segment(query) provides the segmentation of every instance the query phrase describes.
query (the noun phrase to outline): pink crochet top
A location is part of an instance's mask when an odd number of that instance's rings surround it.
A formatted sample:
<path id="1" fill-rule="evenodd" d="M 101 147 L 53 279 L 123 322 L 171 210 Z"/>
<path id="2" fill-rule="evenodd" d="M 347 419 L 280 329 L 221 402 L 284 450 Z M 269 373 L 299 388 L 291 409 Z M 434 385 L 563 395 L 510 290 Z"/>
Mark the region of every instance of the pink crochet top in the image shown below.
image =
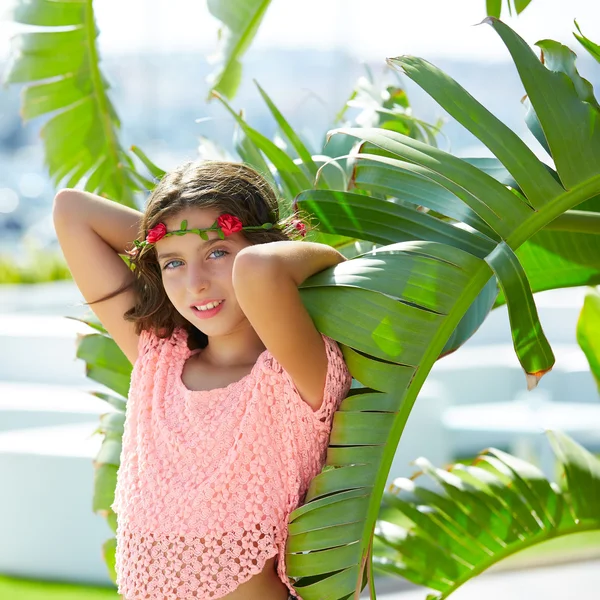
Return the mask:
<path id="1" fill-rule="evenodd" d="M 187 330 L 180 328 L 169 339 L 159 339 L 153 332 L 143 331 L 139 340 L 139 355 L 133 367 L 113 510 L 118 514 L 116 562 L 118 592 L 126 600 L 200 600 L 221 598 L 262 570 L 267 559 L 277 555 L 277 574 L 293 594 L 297 594 L 286 574 L 285 549 L 289 514 L 303 502 L 311 479 L 320 472 L 325 461 L 333 414 L 350 389 L 351 377 L 336 342 L 323 335 L 328 358 L 328 369 L 322 406 L 315 412 L 299 395 L 288 374 L 267 349 L 259 357 L 250 374 L 224 388 L 207 391 L 190 391 L 181 379 L 185 361 L 198 351 L 187 348 Z"/>

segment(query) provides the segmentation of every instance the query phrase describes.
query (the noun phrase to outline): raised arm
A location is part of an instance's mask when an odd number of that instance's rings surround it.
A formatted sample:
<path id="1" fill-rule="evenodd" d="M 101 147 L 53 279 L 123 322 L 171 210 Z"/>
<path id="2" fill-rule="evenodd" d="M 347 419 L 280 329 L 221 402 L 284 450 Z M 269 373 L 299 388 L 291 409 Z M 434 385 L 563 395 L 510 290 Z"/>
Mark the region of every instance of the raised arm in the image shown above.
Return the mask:
<path id="1" fill-rule="evenodd" d="M 347 259 L 330 246 L 310 242 L 282 241 L 250 246 L 240 251 L 235 258 L 233 269 L 233 284 L 240 307 L 267 348 L 290 375 L 301 397 L 315 410 L 320 407 L 327 373 L 327 358 L 323 340 L 302 302 L 298 287 L 307 277 Z"/>
<path id="2" fill-rule="evenodd" d="M 70 271 L 81 293 L 87 302 L 93 302 L 115 291 L 133 279 L 133 275 L 120 256 L 137 236 L 142 213 L 91 193 L 70 189 L 62 189 L 55 196 L 52 215 L 58 240 Z M 136 303 L 132 288 L 114 297 L 92 305 L 90 307 L 130 361 L 135 363 L 139 336 L 135 333 L 134 324 L 124 320 L 123 314 Z"/>

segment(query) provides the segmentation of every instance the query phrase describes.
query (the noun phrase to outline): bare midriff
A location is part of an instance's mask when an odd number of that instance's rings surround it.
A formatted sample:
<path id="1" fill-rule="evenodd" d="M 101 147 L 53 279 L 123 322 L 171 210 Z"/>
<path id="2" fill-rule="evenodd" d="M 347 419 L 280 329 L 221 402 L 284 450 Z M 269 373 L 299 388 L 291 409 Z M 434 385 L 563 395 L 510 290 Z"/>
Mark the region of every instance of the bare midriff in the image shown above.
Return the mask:
<path id="1" fill-rule="evenodd" d="M 276 561 L 276 556 L 268 559 L 263 570 L 239 586 L 232 592 L 223 597 L 223 600 L 288 600 L 289 591 L 287 587 L 278 576 L 275 569 Z"/>

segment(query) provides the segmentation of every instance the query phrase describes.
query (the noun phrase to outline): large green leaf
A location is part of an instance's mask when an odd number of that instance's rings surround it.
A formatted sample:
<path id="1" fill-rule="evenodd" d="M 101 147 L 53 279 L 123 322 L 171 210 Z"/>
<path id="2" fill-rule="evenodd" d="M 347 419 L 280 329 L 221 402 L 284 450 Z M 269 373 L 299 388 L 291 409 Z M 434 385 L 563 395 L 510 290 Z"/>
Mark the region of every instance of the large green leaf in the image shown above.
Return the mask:
<path id="1" fill-rule="evenodd" d="M 596 61 L 600 62 L 600 45 L 592 41 L 588 37 L 584 36 L 576 20 L 575 21 L 575 25 L 579 33 L 580 34 L 574 33 L 575 38 L 579 41 L 590 54 Z"/>
<path id="2" fill-rule="evenodd" d="M 373 128 L 342 128 L 332 131 L 329 135 L 344 134 L 361 139 L 380 148 L 387 154 L 392 155 L 402 160 L 403 167 L 429 178 L 450 191 L 460 198 L 499 236 L 507 236 L 520 223 L 532 215 L 533 211 L 524 201 L 491 176 L 457 157 L 396 132 Z M 363 146 L 363 153 L 368 150 Z"/>
<path id="3" fill-rule="evenodd" d="M 600 130 L 597 126 L 599 116 L 597 107 L 582 99 L 568 76 L 552 63 L 557 70 L 551 70 L 538 59 L 523 39 L 498 19 L 489 18 L 485 20 L 495 29 L 509 49 L 514 60 L 529 98 L 533 105 L 550 149 L 561 180 L 565 188 L 570 189 L 579 183 L 598 174 L 600 167 Z"/>
<path id="4" fill-rule="evenodd" d="M 378 544 L 378 553 L 374 560 L 374 569 L 382 573 L 399 575 L 438 592 L 429 596 L 433 600 L 442 600 L 471 578 L 500 561 L 522 550 L 558 537 L 586 531 L 600 531 L 600 461 L 561 432 L 549 432 L 551 444 L 566 476 L 563 488 L 547 480 L 536 466 L 496 449 L 489 449 L 470 466 L 458 464 L 442 469 L 436 468 L 423 458 L 414 461 L 434 482 L 435 487 L 420 484 L 423 476 L 410 479 L 397 478 L 386 492 L 375 534 Z"/>
<path id="5" fill-rule="evenodd" d="M 577 339 L 589 362 L 591 371 L 600 391 L 600 291 L 596 288 L 586 295 L 583 307 L 578 320 L 577 327 Z"/>
<path id="6" fill-rule="evenodd" d="M 234 97 L 241 81 L 242 69 L 241 58 L 250 45 L 270 4 L 270 0 L 207 0 L 207 6 L 212 15 L 224 23 L 220 31 L 219 68 L 218 72 L 211 76 L 211 92 L 216 91 L 230 99 Z"/>
<path id="7" fill-rule="evenodd" d="M 363 195 L 346 192 L 319 190 L 305 191 L 297 196 L 298 205 L 311 211 L 318 220 L 320 230 L 327 233 L 336 233 L 374 242 L 378 244 L 390 244 L 398 241 L 421 240 L 437 241 L 460 248 L 482 258 L 494 249 L 494 243 L 484 236 L 466 231 L 409 206 L 404 206 L 391 202 Z"/>
<path id="8" fill-rule="evenodd" d="M 134 193 L 142 189 L 134 175 L 135 169 L 132 160 L 121 147 L 118 139 L 119 119 L 108 95 L 109 86 L 101 71 L 96 39 L 98 34 L 91 1 L 17 0 L 10 16 L 17 23 L 42 27 L 42 31 L 26 32 L 15 36 L 9 64 L 5 72 L 5 82 L 11 84 L 24 83 L 29 84 L 23 89 L 21 113 L 24 121 L 53 112 L 52 117 L 42 126 L 41 135 L 44 141 L 46 165 L 55 184 L 73 187 L 82 180 L 86 180 L 85 189 L 113 199 L 136 209 Z"/>
<path id="9" fill-rule="evenodd" d="M 374 193 L 380 193 L 403 202 L 418 206 L 424 207 L 451 218 L 459 222 L 468 224 L 489 237 L 497 237 L 494 231 L 466 204 L 454 193 L 449 188 L 450 184 L 437 176 L 431 170 L 416 172 L 414 165 L 410 167 L 402 161 L 388 157 L 366 154 L 356 154 L 352 178 L 354 188 Z"/>
<path id="10" fill-rule="evenodd" d="M 489 148 L 511 174 L 525 194 L 530 204 L 536 208 L 540 207 L 563 192 L 563 188 L 555 181 L 543 164 L 518 136 L 471 96 L 464 88 L 437 68 L 422 59 L 411 57 L 388 59 L 390 64 L 399 66 L 403 71 L 408 76 L 440 103 L 460 123 L 464 126 Z"/>
<path id="11" fill-rule="evenodd" d="M 301 287 L 302 298 L 319 329 L 339 342 L 351 372 L 359 383 L 369 387 L 355 389 L 342 403 L 334 418 L 332 441 L 324 470 L 310 484 L 306 503 L 291 514 L 288 544 L 288 572 L 302 598 L 344 598 L 361 587 L 380 499 L 397 444 L 427 371 L 440 354 L 447 340 L 463 315 L 492 275 L 485 261 L 457 248 L 433 242 L 413 241 L 383 247 L 308 279 Z M 347 500 L 357 514 L 350 518 L 343 503 Z M 463 291 L 457 294 L 451 291 L 457 284 Z M 444 283 L 439 287 L 434 284 L 438 276 Z M 318 574 L 312 569 L 319 558 Z"/>
<path id="12" fill-rule="evenodd" d="M 406 241 L 381 247 L 309 279 L 300 287 L 303 300 L 319 329 L 339 342 L 352 375 L 363 388 L 355 387 L 336 412 L 326 466 L 311 484 L 304 505 L 291 514 L 287 552 L 290 575 L 303 598 L 345 598 L 360 590 L 367 564 L 371 560 L 373 528 L 393 456 L 417 394 L 433 363 L 439 358 L 470 307 L 485 289 L 494 290 L 493 268 L 514 305 L 513 333 L 516 345 L 527 355 L 520 358 L 532 372 L 549 367 L 552 358 L 535 314 L 530 285 L 517 258 L 519 248 L 536 235 L 564 233 L 542 230 L 565 212 L 600 193 L 600 177 L 595 173 L 577 172 L 578 184 L 568 190 L 552 184 L 539 164 L 531 171 L 553 192 L 546 196 L 537 195 L 537 210 L 527 195 L 532 186 L 513 186 L 498 169 L 496 178 L 474 165 L 387 129 L 343 129 L 342 133 L 363 141 L 362 154 L 372 154 L 367 160 L 415 174 L 410 180 L 413 198 L 404 204 L 386 192 L 403 187 L 393 182 L 381 198 L 327 191 L 306 191 L 297 199 L 300 207 L 311 211 L 328 232 L 358 235 L 387 244 L 393 235 L 416 234 L 422 213 L 414 210 L 432 189 L 431 181 L 452 193 L 451 202 L 461 201 L 498 234 L 498 238 L 483 237 L 494 247 L 483 256 L 441 241 Z M 389 569 L 439 590 L 474 574 L 466 566 L 479 564 L 482 571 L 491 552 L 498 557 L 509 542 L 515 544 L 542 529 L 544 534 L 574 524 L 570 511 L 561 511 L 562 494 L 529 467 L 498 452 L 486 458 L 487 472 L 477 466 L 479 476 L 489 491 L 481 495 L 468 476 L 466 484 L 455 475 L 429 469 L 443 485 L 446 498 L 424 489 L 417 503 L 443 507 L 429 525 L 418 522 L 427 535 L 400 535 L 396 543 L 407 540 L 401 564 Z M 530 63 L 531 50 L 522 47 L 513 53 L 526 87 L 531 87 L 531 77 L 543 88 L 557 76 L 548 69 L 522 68 Z M 562 129 L 558 112 L 550 112 L 541 118 L 545 128 Z M 575 175 L 572 163 L 557 162 L 559 182 Z M 524 151 L 524 160 L 538 160 L 516 143 L 507 155 L 512 162 Z M 439 96 L 450 102 L 464 98 L 460 89 Z M 488 116 L 476 110 L 477 128 L 486 129 Z M 452 541 L 452 555 L 436 542 L 438 536 Z M 537 114 L 545 100 L 533 94 L 530 99 Z M 508 45 L 515 47 L 515 33 L 503 30 Z M 575 140 L 566 136 L 560 149 L 563 153 Z M 523 181 L 524 172 L 504 167 Z M 599 158 L 592 144 L 588 162 Z M 453 282 L 464 288 L 455 296 Z M 419 190 L 420 177 L 429 180 Z M 387 238 L 370 237 L 381 235 L 390 227 Z M 419 522 L 419 510 L 410 514 Z M 368 184 L 378 185 L 375 175 Z M 518 308 L 529 307 L 522 315 Z"/>
<path id="13" fill-rule="evenodd" d="M 532 238 L 517 249 L 516 254 L 526 273 L 531 288 L 534 293 L 551 289 L 600 284 L 600 234 L 545 229 L 535 234 Z M 505 297 L 501 291 L 496 301 L 495 307 L 505 304 Z"/>

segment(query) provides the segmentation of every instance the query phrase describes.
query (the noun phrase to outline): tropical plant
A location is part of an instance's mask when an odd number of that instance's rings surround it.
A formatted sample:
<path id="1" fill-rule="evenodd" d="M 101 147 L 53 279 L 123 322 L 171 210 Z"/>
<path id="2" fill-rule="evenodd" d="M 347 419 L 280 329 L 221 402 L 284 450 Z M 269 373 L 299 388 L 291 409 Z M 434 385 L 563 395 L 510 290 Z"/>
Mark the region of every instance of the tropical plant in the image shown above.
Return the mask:
<path id="1" fill-rule="evenodd" d="M 597 239 L 596 234 L 598 226 L 592 215 L 570 214 L 550 223 L 519 248 L 517 255 L 527 274 L 534 292 L 575 285 L 574 281 L 591 284 L 598 283 Z M 270 2 L 258 0 L 246 0 L 240 3 L 229 0 L 207 0 L 210 12 L 223 23 L 222 36 L 225 41 L 221 49 L 221 70 L 212 89 L 212 96 L 233 98 L 241 79 L 241 56 L 250 45 Z M 419 122 L 404 113 L 404 122 L 397 117 L 389 122 L 379 120 L 391 103 L 402 106 L 405 96 L 402 88 L 388 89 L 388 98 L 378 98 L 371 79 L 361 81 L 338 117 L 342 117 L 348 106 L 359 105 L 364 109 L 356 124 L 362 126 L 378 126 L 395 130 L 419 139 L 415 131 L 422 127 L 429 143 L 436 146 L 435 135 L 439 130 L 439 123 L 434 127 Z M 488 16 L 500 18 L 504 4 L 510 13 L 520 14 L 532 0 L 486 0 L 486 11 Z M 582 331 L 586 328 L 585 321 L 590 313 L 590 299 L 580 319 L 578 338 L 596 377 L 599 378 L 596 354 L 591 353 Z M 398 181 L 391 187 L 383 182 L 381 177 L 366 187 L 372 194 L 378 192 L 405 195 L 404 182 Z M 593 57 L 600 62 L 600 46 L 586 37 L 575 19 L 576 31 L 573 35 Z M 494 161 L 469 161 L 480 168 L 488 167 L 488 172 L 507 185 L 512 185 L 511 179 Z M 536 122 L 535 113 L 530 110 L 527 119 L 532 131 L 544 148 L 548 149 L 546 141 Z M 467 338 L 474 331 L 469 322 L 472 314 L 485 299 L 481 297 L 456 332 L 466 331 Z M 338 143 L 329 146 L 329 154 L 339 156 L 349 150 L 349 143 Z M 600 203 L 596 197 L 580 207 L 596 212 L 600 211 Z M 505 303 L 502 290 L 496 300 L 495 308 Z M 568 69 L 575 56 L 567 56 L 564 68 Z M 318 240 L 335 244 L 335 239 L 321 236 Z M 244 159 L 252 164 L 252 157 L 240 152 Z M 585 87 L 585 83 L 576 78 L 577 82 Z M 478 314 L 487 314 L 484 307 Z M 450 344 L 448 351 L 457 346 Z M 462 335 L 457 342 L 465 341 Z M 586 235 L 586 227 L 592 235 Z"/>
<path id="2" fill-rule="evenodd" d="M 219 32 L 219 46 L 215 59 L 217 63 L 216 72 L 210 75 L 208 79 L 212 86 L 211 90 L 231 100 L 235 95 L 239 87 L 242 77 L 242 66 L 241 59 L 252 43 L 266 12 L 270 6 L 271 0 L 207 0 L 207 6 L 212 15 L 222 23 Z M 517 16 L 530 4 L 531 0 L 485 0 L 485 10 L 487 16 L 500 18 L 504 4 L 512 17 L 513 11 Z"/>
<path id="3" fill-rule="evenodd" d="M 461 222 L 470 227 L 458 227 L 435 217 L 349 191 L 306 191 L 300 195 L 298 205 L 317 214 L 324 230 L 390 244 L 314 277 L 303 285 L 303 298 L 320 328 L 343 344 L 345 356 L 354 376 L 368 388 L 353 391 L 335 416 L 327 463 L 330 468 L 317 476 L 311 485 L 306 504 L 295 511 L 290 518 L 288 569 L 291 575 L 303 577 L 296 585 L 303 597 L 357 597 L 364 565 L 371 558 L 372 535 L 387 475 L 399 437 L 425 377 L 463 315 L 495 274 L 507 304 L 516 352 L 532 385 L 552 366 L 555 360 L 537 317 L 529 281 L 515 251 L 551 221 L 574 230 L 577 226 L 570 219 L 580 220 L 581 231 L 599 231 L 597 215 L 570 209 L 586 201 L 594 208 L 600 188 L 600 133 L 594 127 L 599 111 L 588 82 L 578 75 L 571 50 L 549 39 L 538 43 L 543 53 L 543 63 L 516 33 L 496 19 L 487 19 L 511 53 L 528 96 L 528 125 L 544 143 L 556 169 L 546 165 L 514 134 L 449 77 L 426 61 L 409 56 L 392 60 L 494 153 L 514 180 L 507 186 L 469 163 L 397 133 L 376 129 L 349 129 L 337 131 L 361 139 L 353 181 L 365 180 L 361 173 L 376 168 L 391 179 L 409 181 L 422 188 L 439 186 L 447 198 L 442 207 L 432 192 L 419 202 L 447 216 L 462 208 Z M 600 258 L 597 233 L 590 240 L 596 250 L 591 256 L 597 278 Z M 466 567 L 452 581 L 453 585 L 480 571 Z M 352 315 L 353 328 L 344 327 L 342 315 Z M 427 562 L 433 571 L 437 554 L 432 551 Z M 424 228 L 429 241 L 416 241 Z M 382 175 L 373 174 L 369 181 L 382 181 Z M 495 553 L 506 557 L 504 546 Z"/>
<path id="4" fill-rule="evenodd" d="M 600 530 L 600 460 L 561 432 L 547 432 L 564 476 L 563 486 L 547 480 L 537 467 L 496 449 L 489 449 L 478 457 L 471 466 L 456 464 L 444 469 L 436 468 L 423 457 L 415 461 L 422 471 L 412 478 L 397 478 L 384 494 L 380 517 L 375 530 L 375 538 L 378 543 L 374 564 L 375 571 L 403 577 L 438 592 L 427 596 L 428 600 L 442 600 L 471 578 L 506 557 L 543 542 L 572 534 Z M 424 473 L 430 478 L 423 486 L 419 484 Z"/>
<path id="5" fill-rule="evenodd" d="M 585 355 L 590 365 L 590 368 L 598 386 L 600 393 L 600 288 L 594 288 L 585 297 L 583 306 L 577 324 L 577 340 Z"/>
<path id="6" fill-rule="evenodd" d="M 25 32 L 14 37 L 11 57 L 4 78 L 7 84 L 36 82 L 25 87 L 22 94 L 21 114 L 24 121 L 50 113 L 54 114 L 41 129 L 46 161 L 50 176 L 57 186 L 63 180 L 68 188 L 75 185 L 86 176 L 85 190 L 118 199 L 124 204 L 135 208 L 134 193 L 144 188 L 131 158 L 123 149 L 118 139 L 120 122 L 107 92 L 110 86 L 100 68 L 100 62 L 96 40 L 99 32 L 96 25 L 91 1 L 60 2 L 48 0 L 18 0 L 9 16 L 17 23 L 46 28 L 42 31 Z"/>

